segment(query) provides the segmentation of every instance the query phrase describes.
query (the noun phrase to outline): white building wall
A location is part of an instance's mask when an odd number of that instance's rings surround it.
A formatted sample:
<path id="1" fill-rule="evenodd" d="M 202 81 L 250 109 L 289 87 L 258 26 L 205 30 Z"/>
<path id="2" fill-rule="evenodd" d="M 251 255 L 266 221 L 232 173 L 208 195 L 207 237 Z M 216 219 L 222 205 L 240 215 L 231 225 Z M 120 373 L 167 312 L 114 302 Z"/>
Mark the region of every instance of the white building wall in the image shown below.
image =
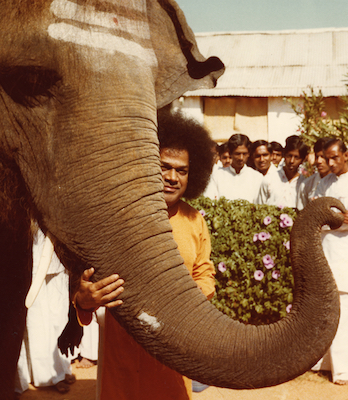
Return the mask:
<path id="1" fill-rule="evenodd" d="M 287 101 L 282 98 L 278 98 L 272 97 L 268 99 L 268 141 L 270 142 L 274 141 L 279 142 L 283 147 L 285 144 L 285 139 L 289 136 L 296 134 L 298 135 L 299 133 L 297 129 L 300 123 L 300 119 L 295 113 L 292 109 L 288 101 Z"/>
<path id="2" fill-rule="evenodd" d="M 182 97 L 177 100 L 176 99 L 173 103 L 173 108 L 180 108 L 184 114 L 188 116 L 189 117 L 195 118 L 199 123 L 203 124 L 204 122 L 203 106 L 203 102 L 202 98 L 197 96 L 198 97 Z"/>
<path id="3" fill-rule="evenodd" d="M 285 144 L 286 137 L 296 134 L 300 134 L 297 130 L 300 123 L 300 119 L 292 109 L 288 101 L 283 98 L 272 97 L 268 99 L 268 113 L 267 117 L 268 121 L 268 136 L 264 138 L 270 142 L 275 141 L 279 142 L 283 147 Z M 179 108 L 188 116 L 194 118 L 204 125 L 203 100 L 201 97 L 181 97 L 181 98 L 173 102 L 173 108 Z M 219 140 L 219 137 L 214 137 L 215 140 Z M 261 138 L 260 136 L 255 139 Z M 230 132 L 229 134 L 226 136 L 230 136 Z"/>

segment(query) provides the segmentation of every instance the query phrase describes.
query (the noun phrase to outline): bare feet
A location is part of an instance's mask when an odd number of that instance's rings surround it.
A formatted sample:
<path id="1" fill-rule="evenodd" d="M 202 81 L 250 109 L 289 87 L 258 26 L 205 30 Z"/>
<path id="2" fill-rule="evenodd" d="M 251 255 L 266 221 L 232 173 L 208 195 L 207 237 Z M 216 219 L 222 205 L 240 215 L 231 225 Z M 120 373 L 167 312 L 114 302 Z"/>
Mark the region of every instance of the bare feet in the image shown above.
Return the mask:
<path id="1" fill-rule="evenodd" d="M 63 381 L 58 382 L 55 386 L 55 387 L 59 393 L 63 394 L 69 392 L 70 388 L 68 384 Z"/>
<path id="2" fill-rule="evenodd" d="M 77 363 L 76 368 L 90 368 L 97 364 L 96 363 L 85 358 L 83 358 Z"/>
<path id="3" fill-rule="evenodd" d="M 344 380 L 336 380 L 334 383 L 338 385 L 348 385 L 348 381 Z"/>

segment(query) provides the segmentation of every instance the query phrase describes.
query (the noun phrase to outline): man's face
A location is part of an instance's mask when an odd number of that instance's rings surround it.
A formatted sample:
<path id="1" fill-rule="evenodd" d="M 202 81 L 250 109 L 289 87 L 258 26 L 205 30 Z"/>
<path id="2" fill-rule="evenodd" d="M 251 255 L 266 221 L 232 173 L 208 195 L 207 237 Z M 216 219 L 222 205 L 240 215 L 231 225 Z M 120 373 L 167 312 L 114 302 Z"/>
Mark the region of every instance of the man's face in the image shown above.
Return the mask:
<path id="1" fill-rule="evenodd" d="M 164 183 L 164 197 L 168 207 L 169 208 L 173 207 L 180 199 L 184 194 L 186 190 L 188 182 L 189 166 L 189 154 L 187 150 L 180 150 L 167 148 L 163 148 L 160 153 L 162 176 Z"/>
<path id="2" fill-rule="evenodd" d="M 280 151 L 273 150 L 271 155 L 271 159 L 272 163 L 276 165 L 277 166 L 278 166 L 282 158 L 282 152 Z"/>
<path id="3" fill-rule="evenodd" d="M 288 151 L 285 155 L 284 160 L 285 158 L 285 169 L 290 172 L 297 172 L 298 168 L 302 162 L 303 160 L 301 157 L 298 149 L 290 151 Z"/>
<path id="4" fill-rule="evenodd" d="M 266 174 L 270 166 L 271 160 L 271 154 L 268 150 L 266 145 L 262 145 L 258 147 L 257 147 L 253 154 L 253 158 L 256 169 L 264 175 Z"/>
<path id="5" fill-rule="evenodd" d="M 348 158 L 348 154 L 347 152 L 343 153 L 340 149 L 338 144 L 334 144 L 324 151 L 325 158 L 328 165 L 329 165 L 330 171 L 339 176 L 344 173 L 348 172 L 348 166 L 347 162 Z"/>
<path id="6" fill-rule="evenodd" d="M 314 165 L 316 166 L 319 173 L 321 177 L 322 178 L 329 174 L 331 172 L 329 167 L 325 159 L 323 151 L 318 151 L 320 152 L 315 153 L 315 160 Z"/>
<path id="7" fill-rule="evenodd" d="M 239 174 L 239 172 L 243 167 L 247 161 L 249 156 L 249 152 L 247 147 L 244 145 L 240 146 L 238 146 L 231 154 L 232 162 L 232 166 Z"/>
<path id="8" fill-rule="evenodd" d="M 232 159 L 230 153 L 227 151 L 220 155 L 220 160 L 224 168 L 231 166 L 232 162 Z"/>

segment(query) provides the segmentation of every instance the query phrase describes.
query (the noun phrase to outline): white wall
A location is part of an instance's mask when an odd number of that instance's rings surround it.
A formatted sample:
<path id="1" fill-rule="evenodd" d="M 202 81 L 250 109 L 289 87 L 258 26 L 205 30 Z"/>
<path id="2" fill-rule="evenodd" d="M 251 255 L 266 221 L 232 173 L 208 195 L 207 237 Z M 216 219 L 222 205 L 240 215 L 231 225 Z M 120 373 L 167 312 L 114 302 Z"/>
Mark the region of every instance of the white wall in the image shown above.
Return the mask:
<path id="1" fill-rule="evenodd" d="M 285 139 L 289 136 L 300 133 L 297 130 L 301 119 L 296 115 L 288 101 L 287 101 L 282 98 L 277 98 L 273 97 L 268 99 L 268 133 L 267 138 L 263 137 L 270 142 L 275 141 L 279 142 L 283 147 L 285 144 Z M 173 103 L 174 108 L 179 108 L 187 115 L 194 118 L 203 124 L 204 123 L 203 104 L 203 100 L 199 97 L 182 97 Z M 253 138 L 251 139 L 254 140 L 261 138 L 261 137 Z M 220 140 L 219 136 L 213 139 Z"/>
<path id="2" fill-rule="evenodd" d="M 188 115 L 187 116 L 195 118 L 199 122 L 202 124 L 204 123 L 203 106 L 203 102 L 200 97 L 182 97 L 177 100 L 176 99 L 173 103 L 174 110 L 176 108 L 180 108 L 184 114 Z"/>
<path id="3" fill-rule="evenodd" d="M 282 98 L 268 98 L 268 142 L 276 141 L 280 143 L 283 147 L 285 144 L 285 139 L 289 136 L 300 133 L 297 130 L 300 122 L 300 118 L 296 115 L 288 101 L 287 101 Z"/>

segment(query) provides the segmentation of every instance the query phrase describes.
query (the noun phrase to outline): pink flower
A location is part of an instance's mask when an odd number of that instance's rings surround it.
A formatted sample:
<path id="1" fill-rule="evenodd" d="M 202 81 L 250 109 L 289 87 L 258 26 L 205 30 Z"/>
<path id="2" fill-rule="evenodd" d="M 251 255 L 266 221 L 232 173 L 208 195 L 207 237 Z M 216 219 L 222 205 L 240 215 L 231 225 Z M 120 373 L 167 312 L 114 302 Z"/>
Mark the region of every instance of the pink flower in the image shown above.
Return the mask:
<path id="1" fill-rule="evenodd" d="M 204 210 L 203 209 L 198 212 L 204 217 L 206 214 Z"/>
<path id="2" fill-rule="evenodd" d="M 254 234 L 253 238 L 253 242 L 255 242 L 259 240 L 258 234 Z"/>
<path id="3" fill-rule="evenodd" d="M 280 223 L 280 227 L 282 228 L 291 227 L 293 225 L 293 221 L 291 217 L 287 214 L 281 214 L 280 217 L 281 222 Z"/>
<path id="4" fill-rule="evenodd" d="M 272 258 L 269 254 L 266 254 L 263 258 L 263 262 L 266 268 L 268 269 L 272 269 L 274 266 L 274 262 Z"/>
<path id="5" fill-rule="evenodd" d="M 290 312 L 292 308 L 292 304 L 289 304 L 286 308 L 286 312 L 289 313 L 290 313 Z"/>
<path id="6" fill-rule="evenodd" d="M 264 273 L 260 270 L 256 270 L 254 274 L 254 276 L 255 280 L 260 281 L 264 278 Z"/>
<path id="7" fill-rule="evenodd" d="M 322 118 L 326 118 L 327 116 L 327 114 L 324 110 L 323 112 L 322 110 L 321 115 Z"/>
<path id="8" fill-rule="evenodd" d="M 287 250 L 290 250 L 290 241 L 286 241 L 288 242 L 283 242 L 283 244 Z"/>
<path id="9" fill-rule="evenodd" d="M 265 241 L 269 239 L 270 239 L 271 236 L 270 233 L 266 232 L 260 232 L 258 235 L 258 239 L 261 241 Z"/>
<path id="10" fill-rule="evenodd" d="M 279 279 L 280 275 L 280 271 L 278 270 L 274 270 L 272 273 L 272 278 L 276 280 Z"/>
<path id="11" fill-rule="evenodd" d="M 279 210 L 280 209 L 283 209 L 285 206 L 280 204 L 281 205 L 278 205 Z"/>
<path id="12" fill-rule="evenodd" d="M 263 221 L 264 225 L 266 225 L 266 226 L 270 224 L 272 221 L 271 217 L 270 216 L 266 216 L 268 217 L 265 217 Z"/>
<path id="13" fill-rule="evenodd" d="M 227 268 L 224 262 L 220 262 L 218 265 L 218 270 L 223 273 L 224 272 L 228 269 Z"/>
<path id="14" fill-rule="evenodd" d="M 300 174 L 304 174 L 304 172 L 307 172 L 305 168 L 302 166 L 301 165 L 298 169 L 298 170 Z"/>

